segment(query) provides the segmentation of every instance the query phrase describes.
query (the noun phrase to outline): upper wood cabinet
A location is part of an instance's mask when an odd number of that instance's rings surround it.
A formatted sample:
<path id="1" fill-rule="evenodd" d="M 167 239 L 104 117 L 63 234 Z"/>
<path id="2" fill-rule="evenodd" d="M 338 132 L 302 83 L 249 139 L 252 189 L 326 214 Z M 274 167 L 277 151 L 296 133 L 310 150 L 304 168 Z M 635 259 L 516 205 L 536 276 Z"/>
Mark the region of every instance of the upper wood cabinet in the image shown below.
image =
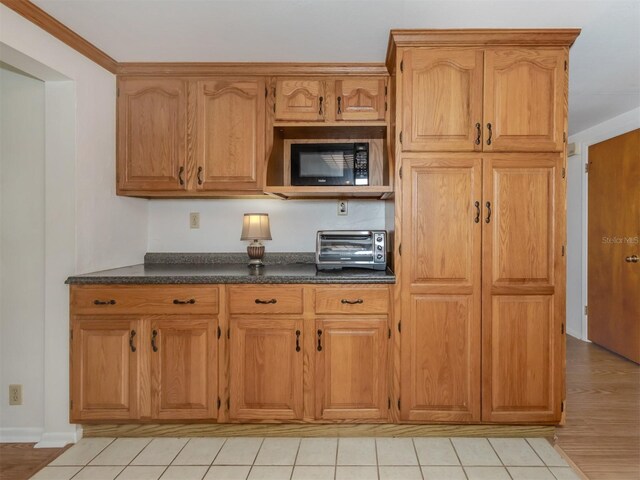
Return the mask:
<path id="1" fill-rule="evenodd" d="M 205 81 L 198 81 L 196 85 L 196 94 L 197 112 L 196 116 L 195 179 L 196 190 L 259 190 L 262 186 L 265 157 L 265 102 L 264 98 L 265 84 L 263 78 L 251 79 L 233 79 L 219 78 Z"/>
<path id="2" fill-rule="evenodd" d="M 384 121 L 386 116 L 386 79 L 382 77 L 361 77 L 355 76 L 342 78 L 310 78 L 306 77 L 292 78 L 280 78 L 276 79 L 275 96 L 275 122 L 345 122 L 349 121 L 354 122 Z"/>
<path id="3" fill-rule="evenodd" d="M 298 121 L 324 121 L 327 108 L 327 98 L 325 81 L 321 79 L 311 79 L 302 77 L 300 78 L 278 78 L 276 82 L 275 101 L 275 119 L 283 121 L 293 120 Z"/>
<path id="4" fill-rule="evenodd" d="M 120 79 L 118 85 L 117 146 L 117 186 L 119 191 L 139 190 L 154 191 L 180 191 L 186 189 L 187 137 L 187 82 L 181 79 L 167 78 Z"/>
<path id="5" fill-rule="evenodd" d="M 494 48 L 411 48 L 402 53 L 402 120 L 401 138 L 402 150 L 407 152 L 430 151 L 466 151 L 559 152 L 563 150 L 565 132 L 567 75 L 566 70 L 567 52 L 566 48 Z"/>
<path id="6" fill-rule="evenodd" d="M 72 400 L 71 417 L 72 421 L 94 420 L 124 420 L 138 418 L 139 350 L 141 329 L 139 321 L 134 317 L 112 318 L 101 316 L 88 316 L 86 317 L 75 317 L 72 326 L 71 365 L 72 370 L 71 381 L 71 396 Z"/>
<path id="7" fill-rule="evenodd" d="M 484 151 L 537 151 L 558 152 L 563 150 L 565 122 L 567 103 L 567 75 L 566 71 L 567 53 L 566 49 L 529 49 L 494 48 L 485 50 L 484 123 L 486 128 Z"/>
<path id="8" fill-rule="evenodd" d="M 402 146 L 404 151 L 468 151 L 481 150 L 482 92 L 483 51 L 478 49 L 423 48 L 407 50 L 403 57 L 403 91 Z"/>
<path id="9" fill-rule="evenodd" d="M 341 121 L 376 121 L 385 119 L 387 105 L 386 100 L 386 81 L 382 78 L 349 78 L 339 79 L 335 81 L 335 99 L 336 103 L 335 112 L 335 119 Z"/>

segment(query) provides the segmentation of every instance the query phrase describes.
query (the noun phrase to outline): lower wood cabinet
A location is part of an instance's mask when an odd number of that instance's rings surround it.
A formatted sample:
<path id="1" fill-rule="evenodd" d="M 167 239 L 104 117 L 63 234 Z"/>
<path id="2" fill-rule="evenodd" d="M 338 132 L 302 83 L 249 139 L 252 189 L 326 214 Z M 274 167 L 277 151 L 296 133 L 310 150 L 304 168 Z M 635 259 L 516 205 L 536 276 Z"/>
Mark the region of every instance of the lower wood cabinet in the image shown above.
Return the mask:
<path id="1" fill-rule="evenodd" d="M 71 335 L 71 421 L 88 420 L 125 420 L 138 418 L 139 363 L 138 336 L 142 322 L 136 318 L 121 317 L 116 319 L 103 316 L 88 316 L 72 318 L 73 327 Z"/>
<path id="2" fill-rule="evenodd" d="M 285 318 L 263 316 L 259 318 L 251 317 L 244 318 L 230 317 L 230 419 L 235 420 L 272 420 L 301 419 L 303 415 L 303 368 L 302 337 L 303 321 L 301 317 Z"/>
<path id="3" fill-rule="evenodd" d="M 151 348 L 150 359 L 152 392 L 151 399 L 153 419 L 199 419 L 216 418 L 217 408 L 217 347 L 214 321 L 207 317 L 184 317 L 162 316 L 149 319 L 151 334 Z"/>
<path id="4" fill-rule="evenodd" d="M 341 420 L 358 419 L 381 420 L 387 418 L 388 412 L 389 394 L 387 384 L 387 347 L 390 335 L 386 317 L 370 319 L 355 319 L 347 317 L 316 320 L 316 331 L 317 341 L 315 363 L 315 395 L 316 418 L 326 420 Z"/>

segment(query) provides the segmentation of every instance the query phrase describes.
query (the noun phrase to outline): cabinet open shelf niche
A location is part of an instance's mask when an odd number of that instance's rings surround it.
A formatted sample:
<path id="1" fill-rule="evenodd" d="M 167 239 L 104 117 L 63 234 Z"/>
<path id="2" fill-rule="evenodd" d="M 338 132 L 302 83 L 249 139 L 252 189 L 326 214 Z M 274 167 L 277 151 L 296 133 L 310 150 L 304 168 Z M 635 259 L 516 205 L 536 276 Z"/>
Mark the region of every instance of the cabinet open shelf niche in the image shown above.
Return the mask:
<path id="1" fill-rule="evenodd" d="M 285 199 L 324 198 L 356 198 L 387 199 L 393 195 L 393 169 L 386 125 L 340 126 L 290 126 L 278 125 L 273 128 L 273 141 L 267 167 L 265 193 Z M 345 143 L 349 142 L 369 142 L 369 186 L 291 186 L 291 167 L 290 148 L 292 143 Z"/>

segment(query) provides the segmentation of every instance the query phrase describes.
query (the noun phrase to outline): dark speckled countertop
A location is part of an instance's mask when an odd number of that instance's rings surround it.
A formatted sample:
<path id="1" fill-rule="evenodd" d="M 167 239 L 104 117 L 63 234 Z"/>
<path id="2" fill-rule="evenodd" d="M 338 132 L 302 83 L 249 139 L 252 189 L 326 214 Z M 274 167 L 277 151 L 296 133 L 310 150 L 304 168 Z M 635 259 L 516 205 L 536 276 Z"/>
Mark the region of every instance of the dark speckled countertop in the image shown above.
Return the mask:
<path id="1" fill-rule="evenodd" d="M 265 267 L 251 268 L 244 262 L 247 254 L 151 254 L 145 255 L 145 263 L 113 269 L 73 276 L 67 279 L 66 284 L 211 284 L 215 283 L 256 284 L 346 283 L 383 284 L 395 283 L 395 276 L 390 270 L 380 271 L 350 268 L 338 270 L 318 271 L 314 263 L 310 262 L 312 255 L 307 253 L 293 254 L 272 254 L 265 257 Z"/>

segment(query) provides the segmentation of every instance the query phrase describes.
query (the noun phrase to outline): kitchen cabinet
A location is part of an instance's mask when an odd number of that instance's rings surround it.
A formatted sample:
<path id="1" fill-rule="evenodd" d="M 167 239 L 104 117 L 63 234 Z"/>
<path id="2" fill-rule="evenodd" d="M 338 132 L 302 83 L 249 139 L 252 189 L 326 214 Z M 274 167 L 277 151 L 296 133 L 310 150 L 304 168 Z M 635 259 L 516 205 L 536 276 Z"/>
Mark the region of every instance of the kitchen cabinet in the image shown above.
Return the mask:
<path id="1" fill-rule="evenodd" d="M 264 99 L 265 83 L 263 78 L 249 79 L 235 79 L 217 78 L 197 82 L 196 87 L 197 112 L 196 117 L 196 139 L 195 152 L 196 158 L 195 187 L 197 191 L 261 190 L 263 181 L 263 169 L 265 161 L 265 103 Z"/>
<path id="2" fill-rule="evenodd" d="M 205 79 L 168 77 L 164 78 L 126 77 L 118 78 L 118 169 L 118 193 L 122 195 L 145 196 L 206 196 L 232 194 L 242 195 L 261 194 L 264 181 L 266 122 L 265 77 L 209 77 Z"/>
<path id="3" fill-rule="evenodd" d="M 472 154 L 422 154 L 403 158 L 402 249 L 401 336 L 401 419 L 409 421 L 434 421 L 471 422 L 480 420 L 481 274 L 481 237 L 480 208 L 482 177 L 481 160 Z"/>
<path id="4" fill-rule="evenodd" d="M 133 420 L 137 421 L 166 420 L 215 419 L 217 415 L 218 321 L 218 288 L 204 285 L 188 286 L 163 285 L 143 286 L 90 286 L 73 286 L 71 293 L 71 421 Z"/>
<path id="5" fill-rule="evenodd" d="M 567 52 L 565 48 L 535 48 L 495 47 L 481 49 L 477 48 L 424 48 L 406 49 L 401 56 L 402 94 L 401 143 L 403 151 L 412 152 L 427 151 L 544 152 L 561 152 L 564 147 L 566 127 Z"/>
<path id="6" fill-rule="evenodd" d="M 387 419 L 387 405 L 389 398 L 387 383 L 387 345 L 389 341 L 387 317 L 355 319 L 346 316 L 316 319 L 316 361 L 315 381 L 316 395 L 315 399 L 316 411 L 316 418 L 326 420 L 344 420 L 357 419 L 378 420 Z"/>
<path id="7" fill-rule="evenodd" d="M 556 421 L 560 418 L 563 389 L 564 296 L 564 182 L 561 174 L 563 159 L 560 154 L 510 154 L 505 156 L 493 154 L 483 160 L 483 192 L 486 218 L 483 224 L 483 333 L 483 420 L 495 422 L 541 422 Z"/>
<path id="8" fill-rule="evenodd" d="M 301 419 L 303 414 L 303 369 L 302 336 L 303 322 L 301 317 L 263 317 L 256 315 L 247 317 L 231 318 L 230 341 L 230 419 L 235 420 L 286 420 Z"/>
<path id="9" fill-rule="evenodd" d="M 275 96 L 275 122 L 325 122 L 329 123 L 350 121 L 359 122 L 384 121 L 388 104 L 386 98 L 386 79 L 382 77 L 363 77 L 356 76 L 341 78 L 311 78 L 307 77 L 289 78 L 280 78 L 276 79 Z"/>
<path id="10" fill-rule="evenodd" d="M 138 387 L 140 360 L 139 341 L 141 330 L 141 321 L 134 317 L 121 317 L 115 319 L 103 316 L 79 316 L 72 319 L 71 342 L 71 362 L 72 366 L 71 385 L 71 420 L 130 420 L 138 418 Z"/>
<path id="11" fill-rule="evenodd" d="M 187 188 L 186 178 L 187 158 L 187 82 L 179 78 L 135 78 L 118 81 L 117 118 L 117 186 L 119 192 L 138 191 L 170 192 L 183 191 Z"/>
<path id="12" fill-rule="evenodd" d="M 152 416 L 158 419 L 204 419 L 216 417 L 217 381 L 217 354 L 215 330 L 215 322 L 206 316 L 189 315 L 181 316 L 168 315 L 149 318 L 151 334 L 151 348 L 150 357 L 152 392 Z"/>

